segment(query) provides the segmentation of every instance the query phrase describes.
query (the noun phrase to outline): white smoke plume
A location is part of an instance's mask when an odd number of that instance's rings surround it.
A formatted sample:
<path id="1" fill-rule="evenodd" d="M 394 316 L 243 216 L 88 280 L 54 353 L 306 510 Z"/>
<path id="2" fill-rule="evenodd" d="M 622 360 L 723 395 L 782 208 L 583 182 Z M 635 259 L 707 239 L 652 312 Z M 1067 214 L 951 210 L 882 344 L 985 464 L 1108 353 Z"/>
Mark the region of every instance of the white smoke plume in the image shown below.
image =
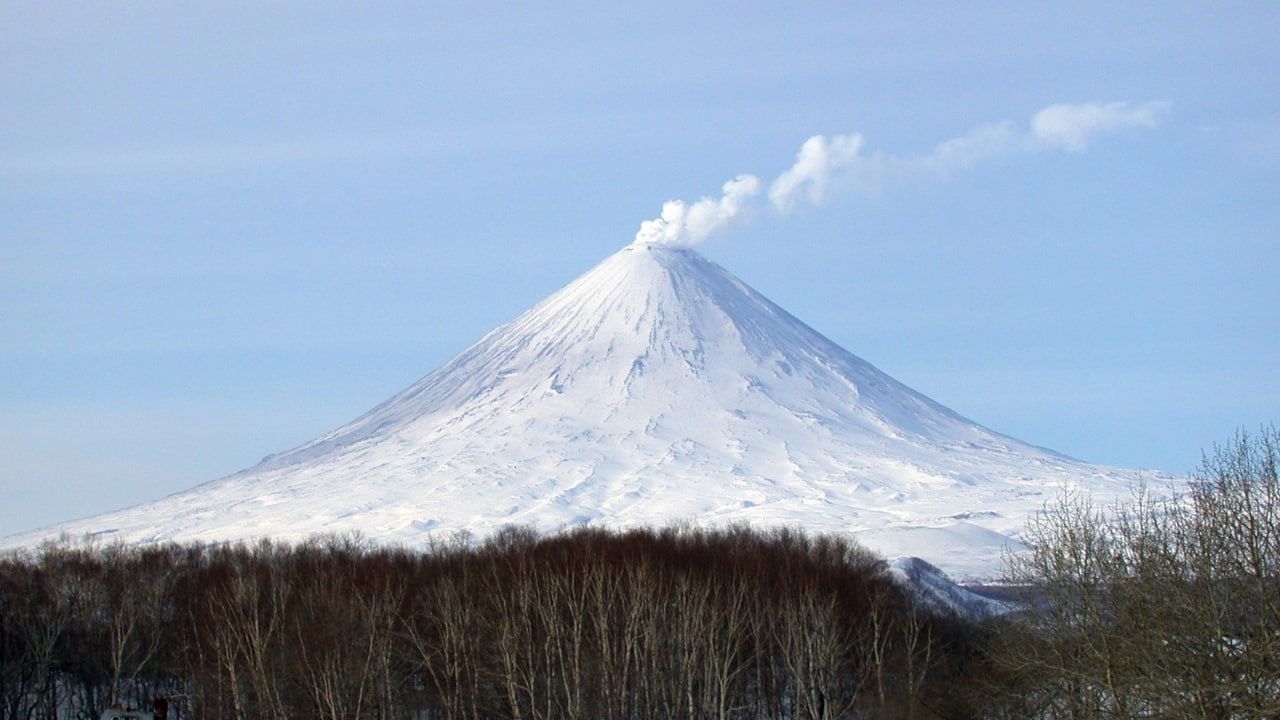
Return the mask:
<path id="1" fill-rule="evenodd" d="M 1135 104 L 1127 102 L 1089 103 L 1075 105 L 1057 104 L 1042 109 L 1033 116 L 1031 123 L 1032 132 L 1038 141 L 1049 147 L 1058 147 L 1074 152 L 1083 151 L 1094 137 L 1128 128 L 1152 128 L 1157 125 L 1161 116 L 1169 110 L 1170 104 L 1164 100 Z"/>
<path id="2" fill-rule="evenodd" d="M 778 210 L 784 212 L 790 210 L 798 197 L 802 195 L 813 205 L 820 205 L 824 198 L 827 186 L 833 174 L 842 172 L 858 161 L 863 142 L 862 135 L 854 133 L 847 135 L 835 135 L 829 141 L 824 135 L 816 135 L 803 142 L 792 167 L 782 173 L 770 186 L 769 199 Z"/>
<path id="3" fill-rule="evenodd" d="M 740 175 L 723 185 L 721 199 L 705 197 L 688 206 L 683 200 L 669 200 L 663 205 L 660 217 L 643 222 L 635 238 L 635 242 L 643 244 L 656 244 L 676 246 L 692 246 L 700 243 L 714 232 L 727 224 L 743 210 L 747 202 L 760 192 L 760 181 L 755 175 Z"/>
<path id="4" fill-rule="evenodd" d="M 767 198 L 776 212 L 789 213 L 801 202 L 820 207 L 833 185 L 875 192 L 894 181 L 909 181 L 922 177 L 941 176 L 987 160 L 1050 151 L 1083 152 L 1096 138 L 1128 129 L 1155 128 L 1171 106 L 1166 100 L 1140 103 L 1121 102 L 1050 105 L 1038 111 L 1024 124 L 1008 120 L 980 125 L 964 135 L 943 141 L 926 154 L 901 156 L 880 152 L 865 154 L 863 137 L 857 133 L 830 136 L 816 135 L 803 142 L 794 163 L 769 184 Z M 725 184 L 721 199 L 704 198 L 690 205 L 675 199 L 664 204 L 660 218 L 643 222 L 635 242 L 687 246 L 698 244 L 743 212 L 760 190 L 761 183 L 754 175 L 741 175 Z"/>

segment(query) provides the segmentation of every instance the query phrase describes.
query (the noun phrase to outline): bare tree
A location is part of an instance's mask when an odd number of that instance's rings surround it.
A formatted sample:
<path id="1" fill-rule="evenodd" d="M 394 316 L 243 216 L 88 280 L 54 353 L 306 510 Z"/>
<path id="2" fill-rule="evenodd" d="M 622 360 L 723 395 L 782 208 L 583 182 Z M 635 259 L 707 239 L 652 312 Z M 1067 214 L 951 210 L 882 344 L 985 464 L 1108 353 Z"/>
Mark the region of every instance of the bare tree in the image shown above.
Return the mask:
<path id="1" fill-rule="evenodd" d="M 858 698 L 862 677 L 850 661 L 854 651 L 854 630 L 840 619 L 838 602 L 834 597 L 812 589 L 806 589 L 785 598 L 774 628 L 786 670 L 796 717 L 812 720 L 832 720 L 845 717 L 853 707 Z"/>
<path id="2" fill-rule="evenodd" d="M 229 687 L 238 694 L 235 703 L 238 712 L 273 717 L 286 717 L 284 666 L 282 659 L 282 644 L 288 629 L 289 601 L 292 582 L 288 572 L 287 554 L 280 548 L 264 542 L 255 547 L 255 554 L 229 553 L 231 575 L 223 586 L 212 590 L 209 600 L 219 664 L 228 674 Z M 242 700 L 239 696 L 241 682 L 248 691 Z"/>
<path id="3" fill-rule="evenodd" d="M 902 626 L 902 651 L 905 667 L 902 673 L 902 680 L 906 696 L 908 718 L 914 718 L 918 712 L 921 689 L 930 670 L 934 649 L 933 625 L 917 607 L 911 607 L 906 613 Z"/>
<path id="4" fill-rule="evenodd" d="M 475 719 L 480 717 L 480 702 L 481 664 L 477 644 L 485 632 L 483 618 L 476 604 L 469 574 L 464 571 L 457 575 L 443 575 L 426 589 L 411 615 L 401 625 L 414 653 L 416 669 L 428 679 L 435 692 L 447 720 Z"/>
<path id="5" fill-rule="evenodd" d="M 1280 713 L 1280 551 L 1280 483 L 1276 479 L 1278 437 L 1274 428 L 1264 428 L 1256 437 L 1240 432 L 1231 442 L 1207 455 L 1184 493 L 1162 497 L 1139 485 L 1132 499 L 1111 508 L 1096 508 L 1086 496 L 1068 494 L 1046 508 L 1027 529 L 1033 552 L 1013 564 L 1011 579 L 1034 588 L 1039 601 L 1028 619 L 1029 641 L 1003 645 L 1005 669 L 1022 676 L 1041 699 L 1046 717 L 1123 718 L 1145 715 L 1174 718 L 1270 718 Z"/>

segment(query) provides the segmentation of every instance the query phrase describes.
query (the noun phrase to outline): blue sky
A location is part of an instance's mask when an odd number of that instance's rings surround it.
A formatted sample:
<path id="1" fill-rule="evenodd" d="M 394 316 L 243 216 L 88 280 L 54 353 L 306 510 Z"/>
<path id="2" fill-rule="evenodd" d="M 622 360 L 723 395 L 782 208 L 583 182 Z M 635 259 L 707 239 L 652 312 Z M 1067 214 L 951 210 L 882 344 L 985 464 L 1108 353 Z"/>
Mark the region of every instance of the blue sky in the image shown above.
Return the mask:
<path id="1" fill-rule="evenodd" d="M 501 3 L 444 9 L 419 5 L 211 4 L 6 2 L 0 9 L 0 490 L 0 534 L 145 501 L 229 473 L 342 424 L 416 379 L 624 244 L 670 199 L 716 196 L 726 179 L 752 172 L 767 183 L 788 168 L 807 137 L 860 133 L 864 157 L 922 159 L 943 142 L 1000 121 L 1024 135 L 1035 112 L 1056 104 L 1165 102 L 1152 124 L 1096 133 L 1084 147 L 993 152 L 966 164 L 865 183 L 855 171 L 833 179 L 822 204 L 776 213 L 761 201 L 698 248 L 826 335 L 903 381 L 991 428 L 1095 462 L 1188 472 L 1205 446 L 1276 417 L 1280 396 L 1280 87 L 1279 12 L 1273 4 L 905 3 L 834 10 L 821 4 L 566 4 L 526 11 Z"/>

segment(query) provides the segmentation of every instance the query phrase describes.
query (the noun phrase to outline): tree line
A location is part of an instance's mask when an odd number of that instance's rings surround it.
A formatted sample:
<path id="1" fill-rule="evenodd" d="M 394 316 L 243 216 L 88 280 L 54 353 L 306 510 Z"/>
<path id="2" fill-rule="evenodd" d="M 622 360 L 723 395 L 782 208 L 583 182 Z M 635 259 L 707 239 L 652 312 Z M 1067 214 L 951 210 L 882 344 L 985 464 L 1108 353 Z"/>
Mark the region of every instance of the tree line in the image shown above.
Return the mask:
<path id="1" fill-rule="evenodd" d="M 586 528 L 546 537 L 510 528 L 479 544 L 462 538 L 421 549 L 376 547 L 351 536 L 326 537 L 302 544 L 122 546 L 54 544 L 0 561 L 0 718 L 94 718 L 109 705 L 147 706 L 152 697 L 168 698 L 170 718 L 752 718 L 933 717 L 959 712 L 965 701 L 950 692 L 969 667 L 976 647 L 970 627 L 919 607 L 890 579 L 883 562 L 847 539 L 744 528 L 613 531 Z"/>

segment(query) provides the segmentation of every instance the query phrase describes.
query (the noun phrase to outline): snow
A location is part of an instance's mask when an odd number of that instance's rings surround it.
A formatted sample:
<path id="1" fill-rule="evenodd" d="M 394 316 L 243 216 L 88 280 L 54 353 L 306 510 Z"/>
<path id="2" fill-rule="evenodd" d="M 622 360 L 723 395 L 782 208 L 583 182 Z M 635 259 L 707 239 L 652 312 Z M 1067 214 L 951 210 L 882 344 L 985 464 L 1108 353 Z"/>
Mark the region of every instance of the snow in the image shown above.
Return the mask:
<path id="1" fill-rule="evenodd" d="M 936 566 L 917 557 L 899 557 L 890 563 L 890 576 L 909 592 L 920 606 L 935 613 L 950 614 L 963 619 L 980 621 L 1016 610 L 1016 606 L 975 593 L 957 584 Z"/>
<path id="2" fill-rule="evenodd" d="M 628 246 L 408 388 L 345 426 L 249 469 L 145 505 L 5 538 L 3 546 L 28 545 L 60 534 L 97 536 L 135 542 L 248 539 L 266 535 L 296 541 L 318 532 L 358 530 L 379 541 L 415 544 L 434 534 L 465 529 L 479 536 L 511 523 L 552 531 L 585 522 L 619 526 L 669 523 L 791 525 L 815 532 L 851 533 L 889 555 L 923 556 L 961 579 L 986 579 L 999 574 L 1003 547 L 1013 545 L 1026 517 L 1062 488 L 1084 489 L 1107 498 L 1125 492 L 1136 471 L 1087 464 L 988 430 L 903 385 L 819 334 L 692 249 L 640 243 Z"/>

